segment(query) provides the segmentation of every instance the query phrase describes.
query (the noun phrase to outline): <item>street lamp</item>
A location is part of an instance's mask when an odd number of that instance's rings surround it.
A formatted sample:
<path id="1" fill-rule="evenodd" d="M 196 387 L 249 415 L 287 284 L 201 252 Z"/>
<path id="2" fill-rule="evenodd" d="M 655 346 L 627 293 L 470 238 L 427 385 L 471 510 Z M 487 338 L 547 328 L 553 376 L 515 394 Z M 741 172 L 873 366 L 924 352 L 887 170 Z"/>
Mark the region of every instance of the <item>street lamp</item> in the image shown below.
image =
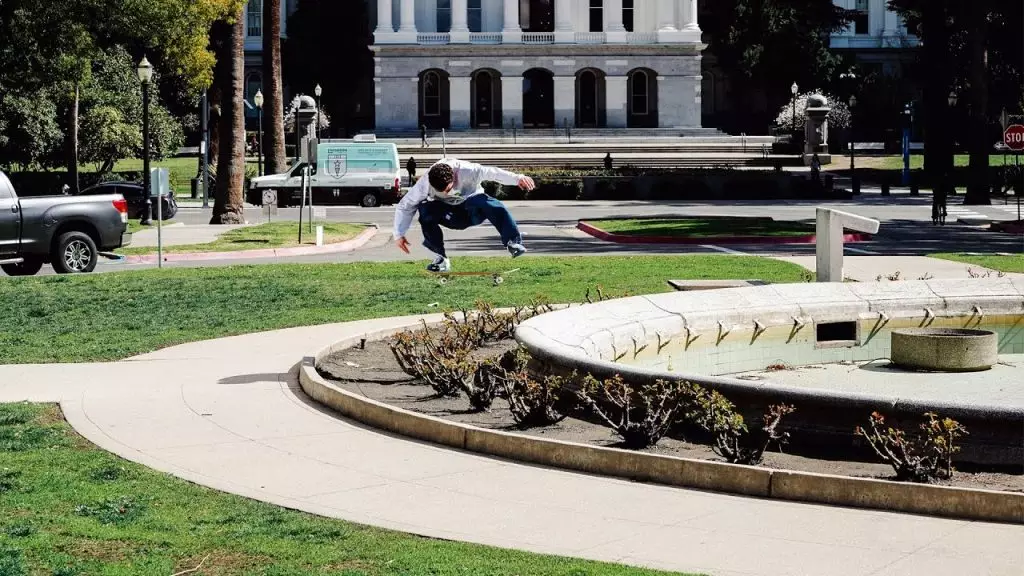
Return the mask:
<path id="1" fill-rule="evenodd" d="M 151 195 L 150 156 L 149 97 L 149 88 L 153 73 L 153 68 L 144 55 L 137 69 L 138 77 L 142 85 L 143 99 L 143 182 L 145 205 L 140 220 L 140 225 L 151 225 L 152 204 Z"/>
<path id="2" fill-rule="evenodd" d="M 794 148 L 797 144 L 796 104 L 799 88 L 795 80 L 791 86 L 792 102 L 792 128 L 793 132 L 792 136 Z"/>
<path id="3" fill-rule="evenodd" d="M 316 130 L 317 139 L 319 142 L 320 136 L 320 113 L 321 103 L 322 87 L 318 84 L 314 88 L 314 93 L 317 99 L 317 107 Z"/>
<path id="4" fill-rule="evenodd" d="M 262 109 L 264 102 L 264 97 L 261 90 L 258 90 L 254 97 L 254 102 L 257 109 L 258 119 L 258 137 L 257 141 L 258 163 L 258 176 L 262 176 L 262 114 Z"/>
<path id="5" fill-rule="evenodd" d="M 854 194 L 860 193 L 860 183 L 856 173 L 855 158 L 854 135 L 854 116 L 857 103 L 857 99 L 855 95 L 851 95 L 849 100 L 850 114 L 850 142 L 849 146 L 850 152 L 850 163 L 852 190 Z"/>

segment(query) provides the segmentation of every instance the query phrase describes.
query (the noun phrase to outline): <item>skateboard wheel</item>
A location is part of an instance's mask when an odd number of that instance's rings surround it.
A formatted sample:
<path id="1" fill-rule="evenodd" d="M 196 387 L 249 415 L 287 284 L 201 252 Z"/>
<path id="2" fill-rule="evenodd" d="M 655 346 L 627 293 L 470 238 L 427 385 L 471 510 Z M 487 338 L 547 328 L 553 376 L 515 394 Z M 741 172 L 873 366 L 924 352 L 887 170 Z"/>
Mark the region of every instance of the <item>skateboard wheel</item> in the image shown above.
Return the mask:
<path id="1" fill-rule="evenodd" d="M 448 279 L 443 277 L 438 279 L 439 284 L 443 285 L 447 283 Z"/>
<path id="2" fill-rule="evenodd" d="M 494 279 L 494 283 L 495 285 L 499 285 L 503 283 L 503 278 L 500 276 L 496 276 Z"/>

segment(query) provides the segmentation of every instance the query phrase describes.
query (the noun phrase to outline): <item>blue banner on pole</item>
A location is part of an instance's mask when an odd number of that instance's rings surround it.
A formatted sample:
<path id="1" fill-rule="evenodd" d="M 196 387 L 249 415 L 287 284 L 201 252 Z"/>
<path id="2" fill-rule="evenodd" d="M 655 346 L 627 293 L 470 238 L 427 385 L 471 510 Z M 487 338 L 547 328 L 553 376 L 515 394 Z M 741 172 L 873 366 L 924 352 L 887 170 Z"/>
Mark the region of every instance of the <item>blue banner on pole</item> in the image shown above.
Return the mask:
<path id="1" fill-rule="evenodd" d="M 903 165 L 902 179 L 903 185 L 909 185 L 910 155 L 910 132 L 909 128 L 904 128 L 903 133 L 902 145 L 903 149 Z"/>

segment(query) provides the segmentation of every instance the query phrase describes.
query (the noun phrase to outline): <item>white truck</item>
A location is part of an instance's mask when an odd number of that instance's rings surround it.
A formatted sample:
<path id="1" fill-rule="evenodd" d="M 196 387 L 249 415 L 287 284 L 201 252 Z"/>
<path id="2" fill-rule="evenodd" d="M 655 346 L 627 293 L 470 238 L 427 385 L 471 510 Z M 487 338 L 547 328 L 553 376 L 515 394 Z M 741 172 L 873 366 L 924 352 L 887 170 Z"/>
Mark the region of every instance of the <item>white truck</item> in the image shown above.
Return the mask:
<path id="1" fill-rule="evenodd" d="M 299 206 L 302 202 L 302 180 L 304 168 L 308 165 L 313 168 L 310 180 L 313 205 L 354 204 L 369 207 L 398 203 L 401 193 L 401 170 L 397 147 L 394 143 L 377 142 L 373 135 L 359 135 L 351 140 L 335 139 L 321 140 L 316 147 L 316 157 L 309 162 L 299 161 L 286 173 L 251 178 L 246 196 L 246 202 L 259 206 L 264 204 L 264 191 L 275 190 L 278 207 Z"/>

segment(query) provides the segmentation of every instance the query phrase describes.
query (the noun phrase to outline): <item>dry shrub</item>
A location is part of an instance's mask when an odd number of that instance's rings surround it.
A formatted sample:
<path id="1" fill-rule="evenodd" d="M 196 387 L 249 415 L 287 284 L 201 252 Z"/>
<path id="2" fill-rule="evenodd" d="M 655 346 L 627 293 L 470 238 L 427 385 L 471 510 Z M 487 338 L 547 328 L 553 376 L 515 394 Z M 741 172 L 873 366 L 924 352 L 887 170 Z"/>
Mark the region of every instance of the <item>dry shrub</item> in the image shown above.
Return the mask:
<path id="1" fill-rule="evenodd" d="M 903 430 L 885 426 L 885 417 L 877 412 L 873 412 L 870 421 L 870 432 L 859 426 L 855 429 L 857 434 L 864 437 L 883 461 L 892 466 L 898 479 L 924 483 L 937 479 L 950 479 L 953 475 L 952 456 L 961 449 L 954 443 L 968 431 L 958 422 L 950 418 L 939 419 L 936 414 L 931 412 L 925 413 L 926 421 L 920 424 L 918 433 L 911 438 Z"/>

